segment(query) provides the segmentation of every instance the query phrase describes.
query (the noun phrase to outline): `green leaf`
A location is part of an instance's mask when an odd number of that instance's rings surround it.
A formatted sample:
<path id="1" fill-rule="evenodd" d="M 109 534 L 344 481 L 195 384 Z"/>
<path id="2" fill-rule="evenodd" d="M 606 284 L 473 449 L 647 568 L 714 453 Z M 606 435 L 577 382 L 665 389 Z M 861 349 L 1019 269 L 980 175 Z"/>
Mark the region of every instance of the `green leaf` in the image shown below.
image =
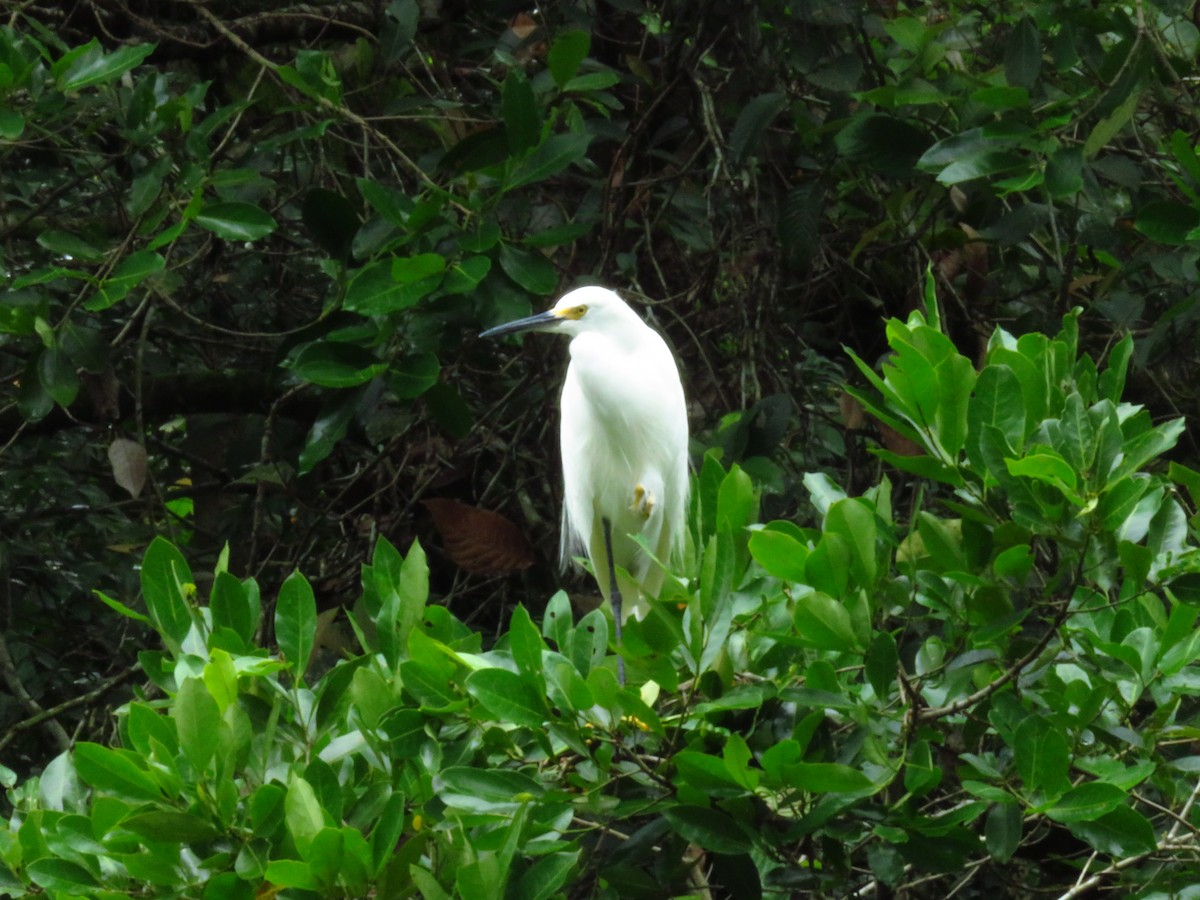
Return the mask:
<path id="1" fill-rule="evenodd" d="M 1004 64 L 1006 80 L 1011 85 L 1031 89 L 1039 77 L 1042 63 L 1042 53 L 1041 38 L 1036 25 L 1027 14 L 1016 25 L 1005 46 Z"/>
<path id="2" fill-rule="evenodd" d="M 84 304 L 85 308 L 91 311 L 103 311 L 126 297 L 130 291 L 151 275 L 165 269 L 165 258 L 151 250 L 141 250 L 128 255 L 101 285 L 97 293 Z"/>
<path id="3" fill-rule="evenodd" d="M 1152 852 L 1157 845 L 1153 825 L 1141 813 L 1127 806 L 1118 806 L 1099 818 L 1091 821 L 1072 823 L 1068 826 L 1073 834 L 1085 841 L 1097 851 L 1118 858 L 1126 858 Z"/>
<path id="4" fill-rule="evenodd" d="M 298 860 L 282 859 L 274 859 L 269 862 L 263 874 L 264 879 L 269 883 L 284 888 L 293 888 L 298 890 L 313 891 L 317 890 L 318 886 L 307 863 Z"/>
<path id="5" fill-rule="evenodd" d="M 405 282 L 397 281 L 393 274 L 393 259 L 381 259 L 368 264 L 355 272 L 347 286 L 343 304 L 344 309 L 369 317 L 385 315 L 412 307 L 438 286 L 441 276 L 435 275 Z M 414 266 L 400 266 L 406 275 L 423 265 L 419 263 Z"/>
<path id="6" fill-rule="evenodd" d="M 136 801 L 159 801 L 163 799 L 157 783 L 145 768 L 142 760 L 139 756 L 128 751 L 111 749 L 95 743 L 79 742 L 74 749 L 75 768 L 80 778 L 94 788 Z"/>
<path id="7" fill-rule="evenodd" d="M 1128 803 L 1129 797 L 1125 791 L 1113 784 L 1102 782 L 1086 782 L 1070 789 L 1051 805 L 1042 810 L 1047 817 L 1062 823 L 1090 822 L 1100 818 L 1111 811 Z"/>
<path id="8" fill-rule="evenodd" d="M 519 68 L 512 68 L 509 72 L 503 84 L 501 98 L 501 108 L 510 154 L 519 155 L 537 144 L 541 133 L 541 117 L 531 85 Z"/>
<path id="9" fill-rule="evenodd" d="M 96 38 L 87 44 L 73 49 L 53 65 L 52 70 L 58 89 L 64 93 L 78 91 L 84 88 L 113 82 L 137 66 L 156 49 L 157 44 L 149 43 L 123 47 L 106 55 Z"/>
<path id="10" fill-rule="evenodd" d="M 805 578 L 805 561 L 808 555 L 807 547 L 790 534 L 768 528 L 753 532 L 750 537 L 748 547 L 753 558 L 771 575 L 782 580 L 792 582 L 803 582 Z"/>
<path id="11" fill-rule="evenodd" d="M 66 859 L 47 857 L 34 860 L 27 865 L 26 871 L 31 881 L 47 891 L 53 892 L 53 896 L 86 896 L 82 890 L 98 888 L 98 883 L 95 877 L 83 866 Z"/>
<path id="12" fill-rule="evenodd" d="M 259 207 L 249 203 L 237 201 L 229 201 L 205 205 L 201 211 L 195 215 L 193 220 L 201 227 L 212 232 L 222 239 L 233 241 L 253 241 L 272 233 L 278 227 L 275 219 L 268 213 Z"/>
<path id="13" fill-rule="evenodd" d="M 226 571 L 221 571 L 216 574 L 210 600 L 214 628 L 221 627 L 228 627 L 247 642 L 251 640 L 257 627 L 260 611 L 251 601 L 247 588 L 240 582 Z"/>
<path id="14" fill-rule="evenodd" d="M 590 47 L 590 36 L 586 31 L 574 30 L 565 32 L 557 37 L 552 44 L 547 54 L 547 65 L 556 84 L 561 88 L 577 75 L 582 61 L 587 57 Z"/>
<path id="15" fill-rule="evenodd" d="M 370 839 L 372 859 L 373 875 L 377 877 L 391 860 L 404 830 L 406 814 L 406 804 L 404 794 L 397 792 L 390 795 L 384 807 L 379 814 L 372 829 Z"/>
<path id="16" fill-rule="evenodd" d="M 440 799 L 449 806 L 460 810 L 480 812 L 509 811 L 542 795 L 545 789 L 537 780 L 523 773 L 507 769 L 489 769 L 461 766 L 450 766 L 434 776 L 433 783 L 434 789 Z"/>
<path id="17" fill-rule="evenodd" d="M 148 625 L 153 625 L 151 619 L 132 609 L 116 599 L 109 597 L 101 591 L 94 589 L 93 594 L 99 598 L 103 603 L 121 615 Z"/>
<path id="18" fill-rule="evenodd" d="M 794 621 L 799 639 L 805 644 L 824 650 L 844 651 L 858 648 L 858 643 L 849 614 L 842 604 L 826 594 L 814 591 L 796 598 Z"/>
<path id="19" fill-rule="evenodd" d="M 314 646 L 316 630 L 316 605 L 312 589 L 305 577 L 297 571 L 292 573 L 280 588 L 275 614 L 275 635 L 282 655 L 292 668 L 292 672 L 297 679 L 302 678 Z"/>
<path id="20" fill-rule="evenodd" d="M 188 599 L 195 591 L 191 571 L 181 553 L 169 542 L 159 536 L 153 540 L 144 555 L 141 570 L 141 586 L 148 613 L 156 629 L 173 652 L 177 653 L 193 622 Z"/>
<path id="21" fill-rule="evenodd" d="M 338 341 L 320 340 L 303 345 L 285 365 L 306 381 L 324 387 L 339 388 L 350 387 L 365 383 L 388 369 L 388 364 L 379 360 L 369 351 L 358 345 Z"/>
<path id="22" fill-rule="evenodd" d="M 780 245 L 789 264 L 801 268 L 810 264 L 820 250 L 821 244 L 821 226 L 823 218 L 824 190 L 819 181 L 814 180 L 790 189 L 781 204 L 777 232 Z"/>
<path id="23" fill-rule="evenodd" d="M 219 835 L 218 829 L 210 822 L 196 815 L 168 810 L 150 810 L 132 815 L 120 821 L 121 827 L 129 830 L 149 841 L 158 841 L 185 844 L 212 840 Z"/>
<path id="24" fill-rule="evenodd" d="M 534 294 L 547 295 L 554 292 L 558 285 L 558 273 L 553 264 L 542 254 L 521 249 L 506 243 L 500 246 L 499 257 L 500 266 L 507 275 L 521 287 Z"/>
<path id="25" fill-rule="evenodd" d="M 1090 159 L 1096 156 L 1125 126 L 1131 119 L 1140 99 L 1140 92 L 1135 92 L 1129 95 L 1114 112 L 1094 126 L 1084 143 L 1083 152 L 1085 158 Z"/>
<path id="26" fill-rule="evenodd" d="M 217 703 L 209 692 L 203 680 L 199 678 L 186 678 L 181 685 L 171 712 L 178 733 L 179 743 L 198 777 L 202 776 L 216 751 L 220 737 L 219 728 L 221 717 Z"/>
<path id="27" fill-rule="evenodd" d="M 1134 226 L 1138 231 L 1153 240 L 1166 245 L 1178 246 L 1187 242 L 1196 228 L 1200 226 L 1200 212 L 1195 207 L 1168 200 L 1160 200 L 1147 203 L 1140 208 L 1135 217 Z"/>
<path id="28" fill-rule="evenodd" d="M 989 364 L 979 373 L 967 408 L 968 454 L 980 441 L 984 425 L 990 425 L 999 429 L 1011 446 L 1020 447 L 1025 443 L 1026 415 L 1020 383 L 1012 369 L 1005 365 Z M 978 466 L 982 462 L 977 456 L 971 456 Z"/>
<path id="29" fill-rule="evenodd" d="M 894 637 L 888 632 L 881 631 L 876 634 L 868 647 L 864 661 L 867 678 L 879 701 L 883 702 L 889 697 L 893 686 L 897 684 L 899 659 L 897 645 Z"/>
<path id="30" fill-rule="evenodd" d="M 1064 733 L 1036 714 L 1029 714 L 1017 727 L 1014 734 L 1012 747 L 1017 770 L 1030 790 L 1041 790 L 1051 797 L 1062 796 L 1070 787 L 1068 773 L 1070 762 L 1070 753 Z"/>
<path id="31" fill-rule="evenodd" d="M 469 293 L 475 290 L 479 284 L 487 275 L 491 269 L 492 261 L 488 256 L 477 255 L 463 258 L 448 268 L 443 286 L 443 292 L 450 295 Z"/>
<path id="32" fill-rule="evenodd" d="M 851 573 L 859 587 L 870 588 L 874 585 L 877 576 L 876 527 L 875 513 L 866 502 L 857 498 L 849 498 L 833 503 L 825 517 L 826 532 L 837 534 L 844 538 L 851 551 Z"/>
<path id="33" fill-rule="evenodd" d="M 394 359 L 388 369 L 388 384 L 397 397 L 406 399 L 419 396 L 436 384 L 440 373 L 440 364 L 436 354 L 427 352 L 410 354 Z"/>
<path id="34" fill-rule="evenodd" d="M 1077 486 L 1076 473 L 1066 461 L 1057 453 L 1046 451 L 1047 452 L 1032 453 L 1020 459 L 1009 459 L 1005 461 L 1010 474 L 1020 477 L 1026 477 L 1074 492 Z"/>
<path id="35" fill-rule="evenodd" d="M 1062 147 L 1053 153 L 1047 163 L 1045 174 L 1045 185 L 1052 198 L 1059 199 L 1072 196 L 1082 190 L 1084 185 L 1083 172 L 1083 151 L 1081 147 Z"/>
<path id="36" fill-rule="evenodd" d="M 38 379 L 43 390 L 56 403 L 65 409 L 71 405 L 77 396 L 80 384 L 75 365 L 66 352 L 56 347 L 52 347 L 41 352 L 38 358 L 37 367 Z"/>
<path id="37" fill-rule="evenodd" d="M 441 255 L 436 253 L 422 253 L 407 257 L 397 257 L 392 260 L 392 279 L 399 284 L 410 284 L 416 282 L 424 282 L 444 273 L 446 266 L 445 258 Z"/>
<path id="38" fill-rule="evenodd" d="M 64 257 L 91 262 L 97 262 L 105 258 L 105 253 L 75 234 L 55 229 L 47 229 L 37 236 L 37 242 L 40 246 Z"/>
<path id="39" fill-rule="evenodd" d="M 741 166 L 755 153 L 766 129 L 787 106 L 788 102 L 786 95 L 780 92 L 770 92 L 756 97 L 748 102 L 742 109 L 731 133 L 729 141 L 731 161 L 734 166 Z"/>
<path id="40" fill-rule="evenodd" d="M 26 120 L 20 113 L 9 109 L 0 109 L 0 140 L 18 141 L 25 129 Z"/>
<path id="41" fill-rule="evenodd" d="M 733 818 L 720 810 L 702 806 L 680 805 L 666 809 L 663 814 L 673 830 L 689 842 L 715 853 L 736 854 L 748 852 L 752 848 L 752 843 Z"/>
<path id="42" fill-rule="evenodd" d="M 582 850 L 577 848 L 553 853 L 544 856 L 526 870 L 516 885 L 514 895 L 527 900 L 548 900 L 552 897 L 557 896 L 568 880 L 578 863 Z"/>
<path id="43" fill-rule="evenodd" d="M 1023 824 L 1023 817 L 1020 807 L 1015 803 L 999 803 L 992 806 L 986 819 L 984 831 L 986 848 L 990 856 L 997 861 L 1003 863 L 1008 861 L 1019 847 Z"/>
<path id="44" fill-rule="evenodd" d="M 474 671 L 466 679 L 466 690 L 474 697 L 494 716 L 501 721 L 534 728 L 542 728 L 550 716 L 543 693 L 535 684 L 532 676 L 522 675 L 505 670 L 492 668 Z"/>
<path id="45" fill-rule="evenodd" d="M 311 845 L 316 836 L 326 825 L 321 805 L 311 784 L 301 776 L 294 774 L 290 776 L 284 803 L 284 814 L 288 830 L 301 855 L 307 857 Z"/>
<path id="46" fill-rule="evenodd" d="M 544 141 L 528 156 L 511 166 L 505 185 L 505 191 L 511 191 L 527 185 L 544 181 L 575 163 L 585 158 L 592 137 L 585 133 L 568 133 L 549 137 Z"/>

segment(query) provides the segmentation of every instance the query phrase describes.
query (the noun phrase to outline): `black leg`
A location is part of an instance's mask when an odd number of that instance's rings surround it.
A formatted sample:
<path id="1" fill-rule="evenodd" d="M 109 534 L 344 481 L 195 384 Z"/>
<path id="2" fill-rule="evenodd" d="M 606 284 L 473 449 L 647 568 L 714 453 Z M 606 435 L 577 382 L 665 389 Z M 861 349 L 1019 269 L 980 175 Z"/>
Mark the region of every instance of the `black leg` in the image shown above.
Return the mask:
<path id="1" fill-rule="evenodd" d="M 620 655 L 622 628 L 622 611 L 623 599 L 618 585 L 613 556 L 611 533 L 611 523 L 606 518 L 602 520 L 603 533 L 608 564 L 608 573 L 610 581 L 610 601 L 614 617 L 615 639 L 618 652 L 618 680 L 622 687 L 625 683 L 625 673 L 623 659 Z"/>

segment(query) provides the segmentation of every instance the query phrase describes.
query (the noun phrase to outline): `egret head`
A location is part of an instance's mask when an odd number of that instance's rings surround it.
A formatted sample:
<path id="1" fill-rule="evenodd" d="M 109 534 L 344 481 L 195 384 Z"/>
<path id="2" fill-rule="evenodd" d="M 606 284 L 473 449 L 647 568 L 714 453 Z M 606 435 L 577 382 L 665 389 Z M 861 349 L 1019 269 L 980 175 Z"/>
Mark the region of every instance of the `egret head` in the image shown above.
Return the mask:
<path id="1" fill-rule="evenodd" d="M 599 286 L 587 286 L 570 291 L 558 300 L 552 308 L 544 312 L 497 326 L 482 333 L 480 337 L 496 337 L 528 330 L 552 331 L 573 336 L 588 331 L 605 331 L 630 320 L 641 321 L 637 316 L 614 291 Z"/>

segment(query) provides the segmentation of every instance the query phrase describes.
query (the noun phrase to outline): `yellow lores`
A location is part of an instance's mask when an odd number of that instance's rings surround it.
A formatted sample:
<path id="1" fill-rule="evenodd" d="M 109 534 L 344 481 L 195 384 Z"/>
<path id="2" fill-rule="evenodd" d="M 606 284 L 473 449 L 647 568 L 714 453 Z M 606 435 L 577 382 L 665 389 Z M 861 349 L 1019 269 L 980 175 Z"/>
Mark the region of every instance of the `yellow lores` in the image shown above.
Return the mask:
<path id="1" fill-rule="evenodd" d="M 642 536 L 656 558 L 664 562 L 681 554 L 688 501 L 688 428 L 685 401 L 676 363 L 664 340 L 613 291 L 599 287 L 583 287 L 567 293 L 548 311 L 485 331 L 482 336 L 491 337 L 527 330 L 555 331 L 570 336 L 570 360 L 561 397 L 561 440 L 564 486 L 562 553 L 565 560 L 585 548 L 602 593 L 612 604 L 619 644 L 621 621 L 631 613 L 640 619 L 649 608 L 643 595 L 656 596 L 664 573 L 639 547 L 633 537 Z M 622 610 L 622 593 L 630 599 L 630 607 Z"/>

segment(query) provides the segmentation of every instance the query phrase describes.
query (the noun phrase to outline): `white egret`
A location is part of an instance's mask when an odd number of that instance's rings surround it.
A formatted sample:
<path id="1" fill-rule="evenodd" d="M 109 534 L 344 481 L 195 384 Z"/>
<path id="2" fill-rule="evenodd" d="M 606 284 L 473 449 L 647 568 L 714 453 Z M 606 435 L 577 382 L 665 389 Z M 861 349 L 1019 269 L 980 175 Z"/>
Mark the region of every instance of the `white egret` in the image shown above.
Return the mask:
<path id="1" fill-rule="evenodd" d="M 599 287 L 584 287 L 568 292 L 548 311 L 489 329 L 480 336 L 493 337 L 528 330 L 554 331 L 568 335 L 570 360 L 561 396 L 561 447 L 564 487 L 561 551 L 564 562 L 585 548 L 601 593 L 612 606 L 618 646 L 623 619 L 632 613 L 640 619 L 649 609 L 642 594 L 657 595 L 665 572 L 639 546 L 633 536 L 642 536 L 654 558 L 664 563 L 680 555 L 684 543 L 688 496 L 688 425 L 684 396 L 676 362 L 663 339 L 613 291 Z M 629 609 L 622 609 L 623 592 L 631 601 Z"/>

